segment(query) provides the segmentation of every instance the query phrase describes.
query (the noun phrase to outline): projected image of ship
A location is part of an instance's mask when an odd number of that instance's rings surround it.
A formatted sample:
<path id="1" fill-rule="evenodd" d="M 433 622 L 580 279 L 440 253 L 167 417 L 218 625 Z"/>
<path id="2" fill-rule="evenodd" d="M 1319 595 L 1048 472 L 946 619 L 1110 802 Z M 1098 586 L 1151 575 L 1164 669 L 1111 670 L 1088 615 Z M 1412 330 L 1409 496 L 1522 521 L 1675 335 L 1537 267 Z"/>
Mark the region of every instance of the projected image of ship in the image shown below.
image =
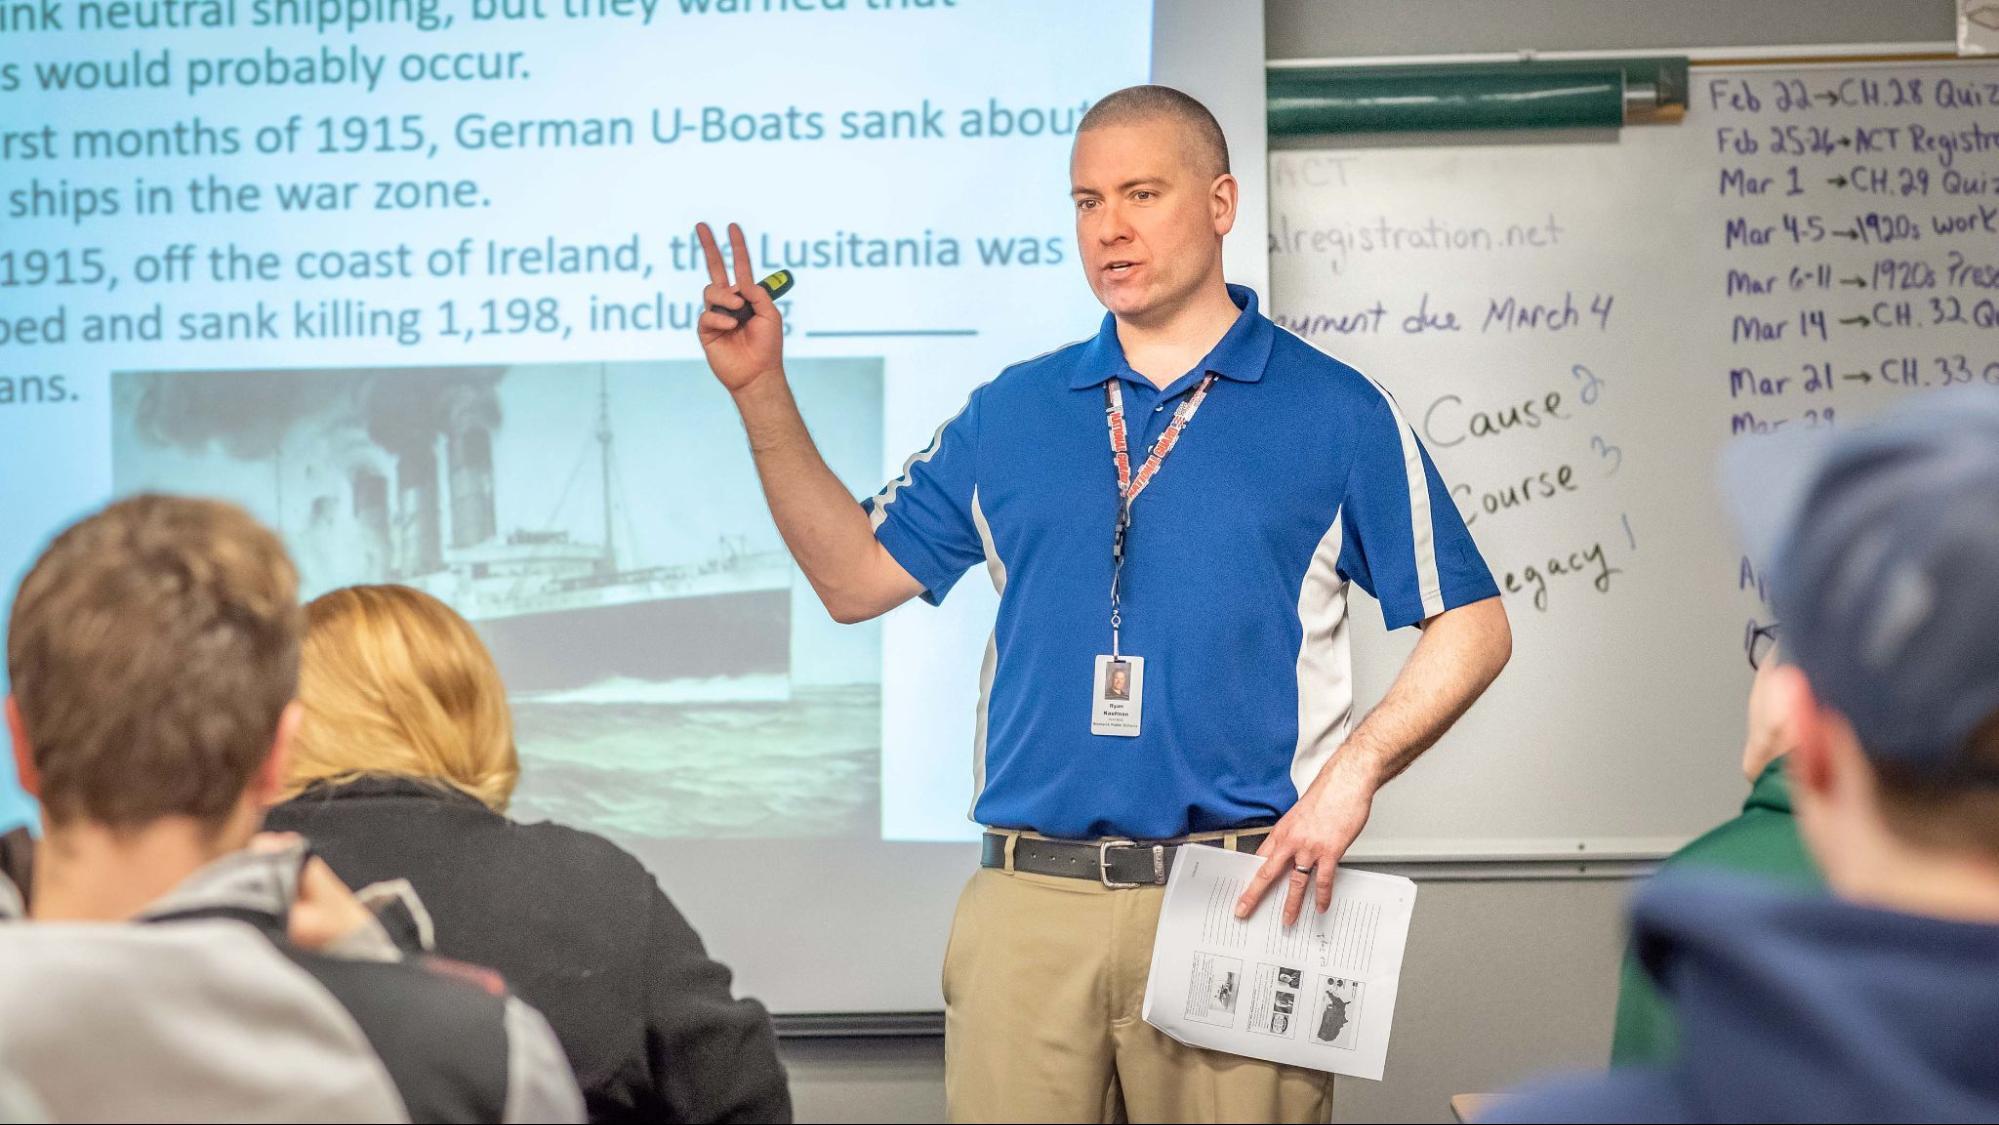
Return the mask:
<path id="1" fill-rule="evenodd" d="M 479 628 L 517 699 L 607 704 L 785 700 L 791 694 L 792 564 L 761 512 L 710 496 L 684 471 L 662 471 L 657 449 L 638 448 L 647 487 L 640 501 L 628 493 L 620 453 L 634 442 L 672 443 L 673 465 L 697 464 L 716 437 L 689 416 L 670 382 L 600 366 L 403 368 L 259 373 L 201 372 L 138 373 L 120 379 L 115 461 L 122 486 L 162 488 L 233 498 L 280 531 L 300 567 L 304 596 L 355 583 L 402 583 L 426 590 L 449 603 Z"/>
<path id="2" fill-rule="evenodd" d="M 486 640 L 508 685 L 523 779 L 509 812 L 525 821 L 548 819 L 601 831 L 633 847 L 669 838 L 876 838 L 880 821 L 881 627 L 834 623 L 796 574 L 765 501 L 734 403 L 699 357 L 632 362 L 113 372 L 110 438 L 113 493 L 163 491 L 233 500 L 280 533 L 299 570 L 304 598 L 356 583 L 405 583 L 436 594 L 467 617 Z M 878 487 L 884 467 L 884 361 L 867 357 L 797 357 L 788 368 L 794 395 L 828 465 L 857 496 Z"/>
<path id="3" fill-rule="evenodd" d="M 719 537 L 706 557 L 670 564 L 620 565 L 643 554 L 629 518 L 621 538 L 618 515 L 630 512 L 617 457 L 608 374 L 599 369 L 597 423 L 578 462 L 595 472 L 572 472 L 550 526 L 496 532 L 491 433 L 477 410 L 458 410 L 446 435 L 450 544 L 431 554 L 443 531 L 429 526 L 424 481 L 415 482 L 415 543 L 403 545 L 411 573 L 402 579 L 448 601 L 479 628 L 516 695 L 581 702 L 672 702 L 690 698 L 782 699 L 789 695 L 792 562 L 782 550 L 753 550 L 743 537 Z M 576 539 L 560 522 L 580 483 L 599 500 L 602 524 L 595 543 Z"/>

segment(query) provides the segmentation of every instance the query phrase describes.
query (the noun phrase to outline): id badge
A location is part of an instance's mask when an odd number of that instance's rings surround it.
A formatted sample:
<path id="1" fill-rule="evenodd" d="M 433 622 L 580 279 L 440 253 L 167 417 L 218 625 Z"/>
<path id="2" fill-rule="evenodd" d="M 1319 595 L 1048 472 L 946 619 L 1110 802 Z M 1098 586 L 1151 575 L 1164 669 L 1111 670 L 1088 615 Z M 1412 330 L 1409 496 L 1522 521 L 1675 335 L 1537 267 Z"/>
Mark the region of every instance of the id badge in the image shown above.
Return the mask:
<path id="1" fill-rule="evenodd" d="M 1096 659 L 1093 680 L 1091 734 L 1136 738 L 1140 734 L 1143 693 L 1144 661 L 1141 657 L 1100 655 Z"/>

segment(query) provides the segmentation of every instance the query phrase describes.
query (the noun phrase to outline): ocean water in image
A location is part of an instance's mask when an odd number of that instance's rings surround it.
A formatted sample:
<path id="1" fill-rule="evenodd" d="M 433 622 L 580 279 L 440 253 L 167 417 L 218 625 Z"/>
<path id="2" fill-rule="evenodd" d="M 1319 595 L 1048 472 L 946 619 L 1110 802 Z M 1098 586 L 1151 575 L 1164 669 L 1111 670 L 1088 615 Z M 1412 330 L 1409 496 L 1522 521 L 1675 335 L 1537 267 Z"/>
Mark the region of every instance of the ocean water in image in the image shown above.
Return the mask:
<path id="1" fill-rule="evenodd" d="M 794 688 L 788 700 L 737 699 L 673 702 L 516 701 L 513 708 L 523 776 L 510 815 L 523 822 L 549 820 L 602 833 L 627 844 L 673 837 L 875 837 L 879 830 L 880 690 L 878 684 Z"/>

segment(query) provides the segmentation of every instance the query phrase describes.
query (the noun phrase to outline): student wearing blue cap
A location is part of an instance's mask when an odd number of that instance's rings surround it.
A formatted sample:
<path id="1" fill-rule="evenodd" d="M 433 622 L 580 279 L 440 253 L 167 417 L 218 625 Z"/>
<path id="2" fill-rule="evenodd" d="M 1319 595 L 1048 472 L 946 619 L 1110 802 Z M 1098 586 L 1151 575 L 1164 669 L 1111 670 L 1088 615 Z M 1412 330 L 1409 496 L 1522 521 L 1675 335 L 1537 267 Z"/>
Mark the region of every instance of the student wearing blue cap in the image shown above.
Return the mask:
<path id="1" fill-rule="evenodd" d="M 1905 402 L 1872 427 L 1842 434 L 1821 448 L 1766 438 L 1733 449 L 1724 471 L 1751 553 L 1770 559 L 1775 606 L 1784 622 L 1785 663 L 1770 673 L 1795 744 L 1787 759 L 1797 826 L 1834 896 L 1803 896 L 1771 883 L 1709 874 L 1660 877 L 1639 894 L 1632 911 L 1637 953 L 1678 1014 L 1682 1047 L 1669 1068 L 1627 1067 L 1593 1079 L 1556 1082 L 1497 1100 L 1485 1121 L 1899 1120 L 1988 1121 L 1999 1117 L 1999 645 L 1999 391 L 1965 388 Z"/>

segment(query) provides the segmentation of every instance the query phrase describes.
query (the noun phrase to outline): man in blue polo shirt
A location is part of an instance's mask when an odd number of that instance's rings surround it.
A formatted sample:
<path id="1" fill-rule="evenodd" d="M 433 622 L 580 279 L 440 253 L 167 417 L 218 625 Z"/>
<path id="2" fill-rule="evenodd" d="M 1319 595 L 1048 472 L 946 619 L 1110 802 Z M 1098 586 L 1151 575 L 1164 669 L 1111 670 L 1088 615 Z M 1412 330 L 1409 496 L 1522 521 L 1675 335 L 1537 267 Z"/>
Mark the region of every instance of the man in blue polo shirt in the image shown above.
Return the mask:
<path id="1" fill-rule="evenodd" d="M 1238 198 L 1221 129 L 1198 101 L 1151 85 L 1108 95 L 1081 122 L 1071 162 L 1079 251 L 1092 289 L 1109 311 L 1098 336 L 1012 367 L 979 389 L 895 481 L 857 508 L 815 450 L 784 381 L 778 310 L 754 282 L 743 234 L 731 226 L 735 284 L 707 228 L 708 303 L 757 315 L 704 314 L 699 332 L 711 366 L 740 408 L 773 515 L 798 563 L 835 619 L 865 621 L 917 596 L 936 603 L 969 568 L 983 564 L 1001 595 L 978 702 L 974 817 L 987 828 L 983 865 L 961 896 L 945 968 L 948 1109 L 955 1120 L 1326 1120 L 1331 1076 L 1178 1045 L 1138 1019 L 1163 882 L 1182 844 L 1252 848 L 1267 861 L 1236 907 L 1243 914 L 1281 882 L 1289 922 L 1306 903 L 1328 908 L 1335 865 L 1365 824 L 1375 791 L 1433 743 L 1488 685 L 1510 655 L 1510 635 L 1494 584 L 1434 467 L 1388 394 L 1364 376 L 1274 327 L 1249 290 L 1223 283 L 1221 250 Z M 1383 701 L 1355 727 L 1344 612 L 1349 581 L 1375 595 L 1390 626 L 1422 625 L 1424 635 Z"/>

